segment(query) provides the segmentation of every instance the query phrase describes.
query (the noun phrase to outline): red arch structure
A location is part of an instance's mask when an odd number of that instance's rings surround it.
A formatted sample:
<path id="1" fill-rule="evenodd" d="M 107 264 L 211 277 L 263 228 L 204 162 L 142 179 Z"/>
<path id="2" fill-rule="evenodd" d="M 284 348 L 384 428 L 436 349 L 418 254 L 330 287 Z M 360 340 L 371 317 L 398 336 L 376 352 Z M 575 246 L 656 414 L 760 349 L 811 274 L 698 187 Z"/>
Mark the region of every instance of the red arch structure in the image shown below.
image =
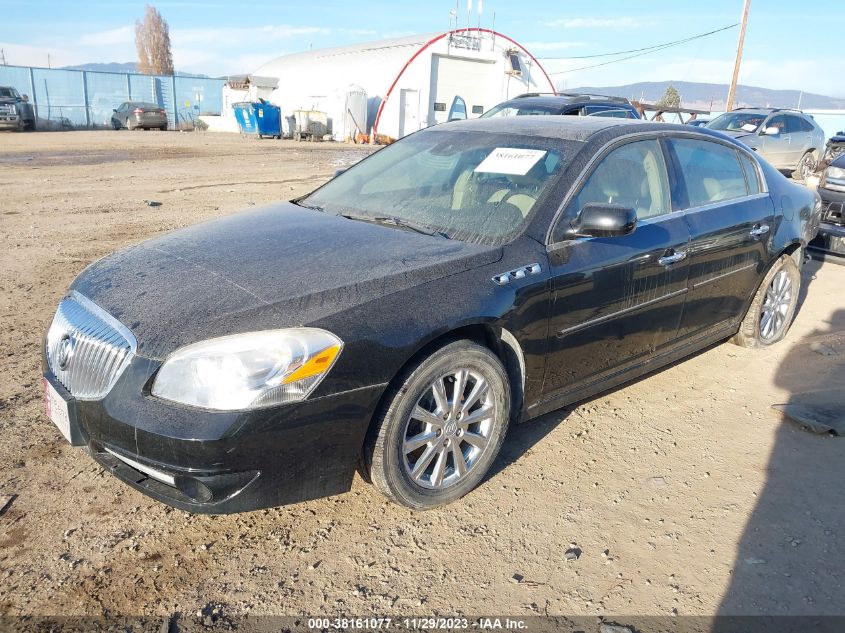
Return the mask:
<path id="1" fill-rule="evenodd" d="M 377 135 L 379 122 L 384 108 L 392 93 L 395 87 L 406 70 L 422 53 L 435 43 L 450 35 L 464 33 L 468 35 L 473 32 L 478 33 L 486 33 L 491 34 L 496 37 L 500 37 L 518 47 L 527 54 L 532 61 L 542 72 L 552 89 L 552 93 L 556 93 L 553 83 L 548 74 L 533 54 L 520 44 L 511 38 L 498 32 L 485 28 L 464 28 L 449 31 L 436 36 L 427 42 L 409 58 L 393 81 L 379 107 L 373 127 L 373 138 Z"/>

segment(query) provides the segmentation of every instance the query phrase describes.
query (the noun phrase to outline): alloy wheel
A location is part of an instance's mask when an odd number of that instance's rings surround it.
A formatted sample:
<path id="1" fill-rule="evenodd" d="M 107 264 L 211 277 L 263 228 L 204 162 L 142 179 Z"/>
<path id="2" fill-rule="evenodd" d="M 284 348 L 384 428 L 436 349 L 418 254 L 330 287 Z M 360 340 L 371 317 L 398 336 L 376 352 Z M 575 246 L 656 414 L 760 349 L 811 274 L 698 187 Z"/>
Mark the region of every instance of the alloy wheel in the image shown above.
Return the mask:
<path id="1" fill-rule="evenodd" d="M 776 273 L 768 287 L 761 311 L 760 322 L 760 336 L 765 340 L 771 340 L 777 337 L 785 327 L 791 304 L 792 296 L 792 282 L 787 270 L 781 270 Z"/>
<path id="2" fill-rule="evenodd" d="M 460 368 L 437 378 L 429 384 L 415 405 L 405 426 L 402 445 L 402 455 L 405 471 L 412 481 L 423 488 L 440 490 L 458 483 L 472 470 L 489 446 L 494 426 L 494 398 L 487 380 L 477 371 Z"/>
<path id="3" fill-rule="evenodd" d="M 799 166 L 799 172 L 801 179 L 805 181 L 812 175 L 815 166 L 815 162 L 811 154 L 807 153 L 803 158 Z"/>

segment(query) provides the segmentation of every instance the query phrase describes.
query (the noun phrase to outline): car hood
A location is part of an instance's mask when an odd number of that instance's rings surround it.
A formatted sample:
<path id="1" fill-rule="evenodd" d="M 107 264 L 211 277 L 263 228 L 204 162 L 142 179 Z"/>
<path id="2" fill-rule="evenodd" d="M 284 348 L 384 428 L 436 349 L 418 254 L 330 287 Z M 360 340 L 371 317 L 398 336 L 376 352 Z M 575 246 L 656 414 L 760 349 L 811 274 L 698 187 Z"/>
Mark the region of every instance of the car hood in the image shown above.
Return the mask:
<path id="1" fill-rule="evenodd" d="M 71 288 L 88 297 L 128 327 L 138 339 L 138 353 L 151 358 L 162 358 L 182 345 L 226 334 L 309 324 L 337 312 L 425 283 L 499 260 L 502 248 L 475 244 L 342 218 L 286 203 L 183 229 L 117 252 L 92 264 L 76 278 Z"/>

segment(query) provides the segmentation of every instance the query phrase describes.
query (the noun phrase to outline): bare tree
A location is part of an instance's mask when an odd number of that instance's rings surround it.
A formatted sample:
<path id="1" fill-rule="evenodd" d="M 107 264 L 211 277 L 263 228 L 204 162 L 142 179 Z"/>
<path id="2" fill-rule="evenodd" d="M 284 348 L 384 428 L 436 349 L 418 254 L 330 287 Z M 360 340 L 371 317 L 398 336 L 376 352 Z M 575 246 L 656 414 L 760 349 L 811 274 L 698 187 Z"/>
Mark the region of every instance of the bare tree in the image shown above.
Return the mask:
<path id="1" fill-rule="evenodd" d="M 143 20 L 136 21 L 135 28 L 135 38 L 138 55 L 138 72 L 145 74 L 173 75 L 174 71 L 168 25 L 159 12 L 154 6 L 147 4 Z"/>

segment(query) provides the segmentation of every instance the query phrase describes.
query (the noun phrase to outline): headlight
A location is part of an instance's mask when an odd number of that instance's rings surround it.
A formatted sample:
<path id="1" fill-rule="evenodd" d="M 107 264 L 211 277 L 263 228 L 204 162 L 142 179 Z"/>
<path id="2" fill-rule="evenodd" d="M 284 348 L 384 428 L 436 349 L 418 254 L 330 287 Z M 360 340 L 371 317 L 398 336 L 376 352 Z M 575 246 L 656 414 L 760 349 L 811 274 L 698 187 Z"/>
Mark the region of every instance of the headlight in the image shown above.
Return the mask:
<path id="1" fill-rule="evenodd" d="M 323 330 L 312 328 L 292 328 L 239 334 L 212 339 L 183 347 L 169 356 L 159 370 L 152 387 L 152 394 L 161 398 L 189 405 L 218 410 L 237 410 L 259 408 L 303 400 L 312 392 L 332 367 L 342 349 L 343 343 L 339 338 Z"/>
<path id="2" fill-rule="evenodd" d="M 845 168 L 833 167 L 828 167 L 825 173 L 825 177 L 827 178 L 839 180 L 845 180 Z"/>
<path id="3" fill-rule="evenodd" d="M 9 105 L 10 113 L 13 115 L 17 114 L 17 108 L 16 104 L 11 104 Z"/>

